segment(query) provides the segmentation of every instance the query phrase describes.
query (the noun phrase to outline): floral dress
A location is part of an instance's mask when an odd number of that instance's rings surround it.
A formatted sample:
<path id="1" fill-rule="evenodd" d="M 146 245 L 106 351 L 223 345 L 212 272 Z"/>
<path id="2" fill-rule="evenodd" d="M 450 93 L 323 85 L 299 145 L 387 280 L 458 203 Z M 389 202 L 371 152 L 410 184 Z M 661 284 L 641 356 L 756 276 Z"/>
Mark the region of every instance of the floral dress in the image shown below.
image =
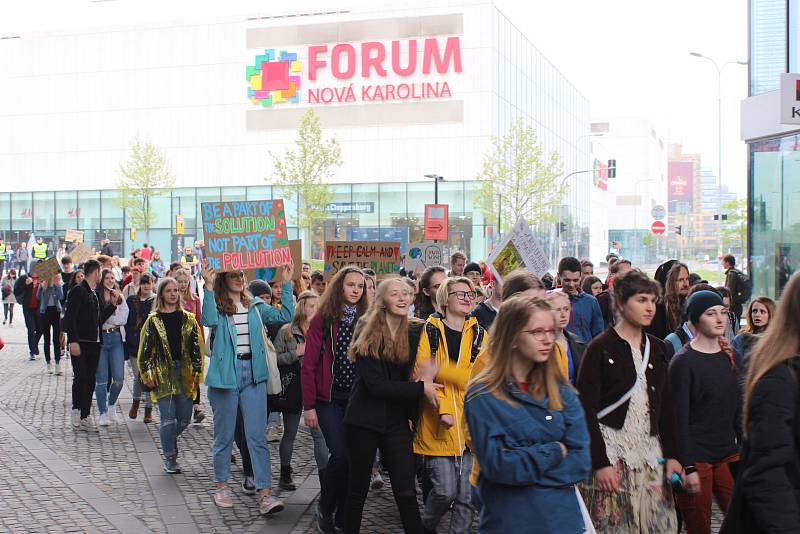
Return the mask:
<path id="1" fill-rule="evenodd" d="M 600 428 L 606 447 L 608 458 L 620 475 L 620 488 L 617 494 L 597 489 L 595 472 L 582 487 L 582 493 L 597 533 L 622 534 L 660 534 L 673 534 L 678 530 L 671 488 L 665 480 L 663 467 L 660 463 L 662 454 L 659 437 L 650 435 L 649 401 L 643 356 L 637 348 L 631 346 L 632 356 L 638 377 L 637 387 L 630 399 L 627 414 L 622 429 L 617 429 L 601 424 Z"/>

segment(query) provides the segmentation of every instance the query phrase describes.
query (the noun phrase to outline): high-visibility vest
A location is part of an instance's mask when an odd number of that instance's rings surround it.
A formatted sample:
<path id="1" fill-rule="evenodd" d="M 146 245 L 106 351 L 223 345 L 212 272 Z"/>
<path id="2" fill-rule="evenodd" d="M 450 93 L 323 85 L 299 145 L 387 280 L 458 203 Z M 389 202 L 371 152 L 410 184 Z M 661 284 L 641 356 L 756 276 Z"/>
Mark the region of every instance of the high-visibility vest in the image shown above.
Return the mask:
<path id="1" fill-rule="evenodd" d="M 46 243 L 34 243 L 33 248 L 33 252 L 34 258 L 39 259 L 46 259 L 47 255 L 47 249 L 48 247 Z"/>
<path id="2" fill-rule="evenodd" d="M 0 245 L 0 261 L 5 261 L 6 259 L 6 253 L 7 247 L 5 244 L 1 244 L 3 245 Z"/>

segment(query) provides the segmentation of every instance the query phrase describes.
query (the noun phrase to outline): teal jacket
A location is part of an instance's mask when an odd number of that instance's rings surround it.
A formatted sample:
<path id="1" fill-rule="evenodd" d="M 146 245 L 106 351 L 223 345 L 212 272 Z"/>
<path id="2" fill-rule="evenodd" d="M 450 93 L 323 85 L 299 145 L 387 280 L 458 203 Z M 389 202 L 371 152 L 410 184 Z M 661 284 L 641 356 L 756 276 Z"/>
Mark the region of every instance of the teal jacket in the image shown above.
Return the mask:
<path id="1" fill-rule="evenodd" d="M 232 315 L 224 314 L 217 308 L 213 291 L 204 288 L 202 315 L 203 324 L 211 329 L 212 343 L 209 365 L 205 380 L 207 386 L 225 389 L 237 389 L 236 358 L 237 335 Z M 253 382 L 258 383 L 267 381 L 269 377 L 264 340 L 266 333 L 259 335 L 266 324 L 290 322 L 294 314 L 294 303 L 291 283 L 285 283 L 282 287 L 281 309 L 267 305 L 259 298 L 251 299 L 248 311 L 248 321 L 252 358 Z"/>

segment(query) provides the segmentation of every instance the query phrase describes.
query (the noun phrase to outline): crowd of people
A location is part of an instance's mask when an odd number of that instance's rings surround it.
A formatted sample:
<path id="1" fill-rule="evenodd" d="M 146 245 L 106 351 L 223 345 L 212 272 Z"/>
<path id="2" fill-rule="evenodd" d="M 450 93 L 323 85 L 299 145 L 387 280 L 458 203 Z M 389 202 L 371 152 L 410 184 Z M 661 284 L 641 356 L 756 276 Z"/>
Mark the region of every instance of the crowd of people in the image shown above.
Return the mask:
<path id="1" fill-rule="evenodd" d="M 67 254 L 61 258 L 62 273 L 47 280 L 11 267 L 3 277 L 4 320 L 13 321 L 14 301 L 22 305 L 31 361 L 38 356 L 41 336 L 47 372 L 60 375 L 69 356 L 73 371 L 71 423 L 77 431 L 93 432 L 116 422 L 126 360 L 131 368 L 133 400 L 128 416 L 135 420 L 144 404 L 144 423 L 152 422 L 156 406 L 165 472 L 180 473 L 179 437 L 191 422 L 205 419 L 204 402 L 213 412 L 214 503 L 221 508 L 232 508 L 231 462 L 242 458 L 241 491 L 257 496 L 260 514 L 279 513 L 285 506 L 272 492 L 272 461 L 280 461 L 279 488 L 294 490 L 292 458 L 301 419 L 311 434 L 321 490 L 314 524 L 320 533 L 358 533 L 369 491 L 383 485 L 382 472 L 387 473 L 405 533 L 435 533 L 449 513 L 449 533 L 488 532 L 711 533 L 712 499 L 726 515 L 722 533 L 800 532 L 800 458 L 797 433 L 800 278 L 790 279 L 779 303 L 751 295 L 751 284 L 730 255 L 724 257 L 725 286 L 713 287 L 676 259 L 661 264 L 652 278 L 623 258 L 607 256 L 608 276 L 602 281 L 589 260 L 562 257 L 553 276 L 517 270 L 499 279 L 490 267 L 457 251 L 448 264 L 380 279 L 370 270 L 348 265 L 330 277 L 304 263 L 297 278 L 291 265 L 279 269 L 273 281 L 246 280 L 242 271 L 217 272 L 190 246 L 178 262 L 166 265 L 152 249 L 138 251 L 124 270 L 115 256 L 100 255 L 75 267 Z M 278 458 L 271 458 L 267 430 L 278 413 L 283 420 Z M 91 417 L 94 397 L 99 418 Z"/>

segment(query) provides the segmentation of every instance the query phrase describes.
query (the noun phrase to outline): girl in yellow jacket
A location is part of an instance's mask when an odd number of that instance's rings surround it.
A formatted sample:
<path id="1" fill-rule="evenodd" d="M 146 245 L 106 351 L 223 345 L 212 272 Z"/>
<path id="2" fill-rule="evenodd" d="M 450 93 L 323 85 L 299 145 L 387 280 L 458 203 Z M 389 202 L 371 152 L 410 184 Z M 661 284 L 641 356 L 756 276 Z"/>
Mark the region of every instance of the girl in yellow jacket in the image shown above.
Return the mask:
<path id="1" fill-rule="evenodd" d="M 436 294 L 436 301 L 440 312 L 429 317 L 420 340 L 416 364 L 416 375 L 433 374 L 435 382 L 443 385 L 438 394 L 438 407 L 427 403 L 420 403 L 420 415 L 414 440 L 414 452 L 422 457 L 424 474 L 431 488 L 425 499 L 422 521 L 426 531 L 434 531 L 442 517 L 452 506 L 450 533 L 469 532 L 474 513 L 470 503 L 469 475 L 472 467 L 472 456 L 466 446 L 467 436 L 463 411 L 465 390 L 471 374 L 471 370 L 482 348 L 486 345 L 488 333 L 469 315 L 473 307 L 475 292 L 471 281 L 463 276 L 444 280 Z"/>

